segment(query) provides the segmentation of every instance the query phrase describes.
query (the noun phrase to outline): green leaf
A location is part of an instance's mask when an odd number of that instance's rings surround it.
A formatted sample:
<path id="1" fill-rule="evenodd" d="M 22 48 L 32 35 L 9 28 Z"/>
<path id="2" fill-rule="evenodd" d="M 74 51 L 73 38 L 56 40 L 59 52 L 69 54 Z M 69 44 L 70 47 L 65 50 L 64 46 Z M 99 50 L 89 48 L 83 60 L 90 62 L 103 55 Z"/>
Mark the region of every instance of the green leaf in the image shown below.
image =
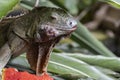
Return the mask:
<path id="1" fill-rule="evenodd" d="M 77 72 L 81 72 L 85 74 L 86 74 L 92 78 L 97 80 L 101 79 L 102 80 L 114 80 L 103 73 L 99 71 L 99 70 L 92 66 L 91 66 L 84 62 L 80 60 L 70 57 L 60 54 L 52 54 L 50 60 L 50 64 L 52 60 L 53 63 L 57 63 L 56 64 L 52 64 L 48 66 L 48 70 L 52 72 L 53 72 L 57 73 L 56 72 L 60 73 L 61 72 L 63 74 L 65 74 L 69 71 L 65 70 L 65 72 L 62 72 L 60 71 L 63 70 L 66 68 L 71 69 L 69 72 L 69 74 L 70 74 L 74 73 L 73 74 L 73 76 L 76 72 L 76 71 L 73 73 L 72 71 L 72 69 L 75 70 L 79 71 Z M 52 65 L 52 70 L 51 68 Z M 63 68 L 61 67 L 64 66 Z"/>
<path id="2" fill-rule="evenodd" d="M 73 57 L 83 61 L 89 64 L 102 67 L 110 69 L 116 71 L 120 71 L 120 58 L 115 57 L 111 57 L 99 56 L 90 55 L 76 54 L 65 54 L 65 55 Z"/>
<path id="3" fill-rule="evenodd" d="M 50 1 L 59 7 L 63 8 L 63 9 L 67 10 L 67 9 L 64 4 L 65 0 L 50 0 Z"/>
<path id="4" fill-rule="evenodd" d="M 78 76 L 82 78 L 85 77 L 91 77 L 86 74 L 74 68 L 67 66 L 63 64 L 52 61 L 49 61 L 48 70 L 48 71 L 59 74 L 60 75 L 67 75 Z"/>
<path id="5" fill-rule="evenodd" d="M 29 68 L 30 66 L 27 60 L 25 55 L 19 55 L 21 56 L 14 58 L 16 59 L 12 59 L 10 62 L 9 60 L 10 64 L 14 64 L 18 66 L 24 66 L 25 68 Z"/>
<path id="6" fill-rule="evenodd" d="M 99 0 L 105 2 L 106 2 L 117 8 L 120 8 L 120 0 Z"/>
<path id="7" fill-rule="evenodd" d="M 78 4 L 78 0 L 49 0 L 58 6 L 69 11 L 71 14 L 77 14 L 78 13 L 78 9 L 77 4 Z"/>
<path id="8" fill-rule="evenodd" d="M 71 14 L 77 14 L 78 12 L 78 7 L 77 6 L 78 0 L 65 0 L 65 3 L 64 3 L 67 9 L 68 9 Z"/>
<path id="9" fill-rule="evenodd" d="M 11 9 L 12 11 L 12 8 L 20 1 L 18 0 L 0 0 L 0 18 L 1 18 L 7 14 Z"/>
<path id="10" fill-rule="evenodd" d="M 120 78 L 120 74 L 110 69 L 101 67 L 99 66 L 95 66 L 95 67 L 104 73 L 110 76 Z"/>
<path id="11" fill-rule="evenodd" d="M 37 0 L 21 0 L 20 5 L 30 10 L 32 10 L 34 8 L 36 1 Z M 44 0 L 39 0 L 39 5 L 37 6 L 43 6 L 54 7 L 58 7 L 52 3 L 52 2 Z"/>
<path id="12" fill-rule="evenodd" d="M 80 23 L 78 23 L 78 27 L 76 31 L 72 34 L 71 39 L 75 41 L 79 44 L 88 49 L 94 53 L 100 54 L 106 56 L 116 56 L 110 51 L 99 41 L 84 27 L 86 26 L 84 26 Z"/>

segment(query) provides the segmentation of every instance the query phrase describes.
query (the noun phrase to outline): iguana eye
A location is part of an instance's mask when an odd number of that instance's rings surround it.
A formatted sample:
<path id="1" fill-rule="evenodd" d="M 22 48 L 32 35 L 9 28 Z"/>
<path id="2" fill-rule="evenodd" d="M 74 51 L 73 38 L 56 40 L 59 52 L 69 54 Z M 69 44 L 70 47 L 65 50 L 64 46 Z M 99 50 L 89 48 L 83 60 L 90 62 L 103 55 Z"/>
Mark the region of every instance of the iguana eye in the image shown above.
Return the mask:
<path id="1" fill-rule="evenodd" d="M 57 13 L 53 12 L 50 17 L 51 17 L 52 20 L 57 20 L 59 16 Z"/>
<path id="2" fill-rule="evenodd" d="M 52 20 L 55 20 L 58 19 L 54 16 L 50 16 Z"/>

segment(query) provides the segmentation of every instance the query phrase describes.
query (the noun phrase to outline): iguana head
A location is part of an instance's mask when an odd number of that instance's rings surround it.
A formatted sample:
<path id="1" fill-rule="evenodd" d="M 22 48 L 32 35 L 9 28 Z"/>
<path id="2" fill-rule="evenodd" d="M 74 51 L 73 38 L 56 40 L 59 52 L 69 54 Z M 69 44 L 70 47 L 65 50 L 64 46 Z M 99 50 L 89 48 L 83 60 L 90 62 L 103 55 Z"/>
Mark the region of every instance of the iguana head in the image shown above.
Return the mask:
<path id="1" fill-rule="evenodd" d="M 40 42 L 47 41 L 53 39 L 57 37 L 61 37 L 60 36 L 64 37 L 68 35 L 75 30 L 77 26 L 76 27 L 77 23 L 73 17 L 68 13 L 62 9 L 58 8 L 49 8 L 41 7 L 43 8 L 38 8 L 34 10 L 36 11 L 32 10 L 35 12 L 37 12 L 36 16 L 37 15 L 40 15 L 36 18 L 38 19 L 38 24 L 35 36 L 36 37 L 36 41 Z"/>

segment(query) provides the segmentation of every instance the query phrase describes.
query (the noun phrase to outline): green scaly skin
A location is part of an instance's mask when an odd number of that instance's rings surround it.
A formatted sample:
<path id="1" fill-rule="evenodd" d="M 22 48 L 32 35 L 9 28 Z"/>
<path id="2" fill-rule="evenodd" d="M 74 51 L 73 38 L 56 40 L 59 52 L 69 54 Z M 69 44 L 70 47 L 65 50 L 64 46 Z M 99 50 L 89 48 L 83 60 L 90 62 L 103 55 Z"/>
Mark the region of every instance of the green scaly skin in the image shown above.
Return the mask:
<path id="1" fill-rule="evenodd" d="M 0 25 L 0 46 L 1 46 L 0 53 L 0 69 L 2 69 L 7 63 L 11 57 L 11 56 L 15 57 L 20 55 L 21 53 L 26 52 L 28 61 L 32 69 L 35 70 L 37 75 L 41 75 L 42 73 L 46 72 L 48 62 L 50 54 L 50 53 L 55 45 L 57 43 L 58 43 L 61 38 L 69 36 L 76 28 L 77 23 L 76 22 L 70 14 L 69 14 L 65 11 L 61 9 L 57 8 L 41 7 L 37 7 L 28 13 L 22 16 L 16 18 L 10 21 L 6 22 L 8 24 L 4 24 Z M 2 20 L 0 23 L 0 24 L 5 21 L 6 20 Z M 4 28 L 6 29 L 3 29 Z"/>

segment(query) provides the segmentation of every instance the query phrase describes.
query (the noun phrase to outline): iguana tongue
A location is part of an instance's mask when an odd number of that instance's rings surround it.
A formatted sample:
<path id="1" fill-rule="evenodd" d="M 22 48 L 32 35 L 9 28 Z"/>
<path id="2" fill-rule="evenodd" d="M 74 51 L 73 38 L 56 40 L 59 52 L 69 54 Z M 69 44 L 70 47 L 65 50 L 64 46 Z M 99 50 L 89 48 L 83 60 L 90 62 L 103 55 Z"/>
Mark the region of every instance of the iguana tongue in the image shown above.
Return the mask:
<path id="1" fill-rule="evenodd" d="M 53 40 L 47 42 L 41 43 L 38 45 L 32 45 L 28 51 L 27 54 L 28 63 L 29 62 L 32 69 L 35 70 L 36 70 L 36 74 L 39 75 L 43 74 L 42 73 L 47 71 L 47 66 L 50 54 L 54 46 L 60 39 L 61 38 Z"/>

